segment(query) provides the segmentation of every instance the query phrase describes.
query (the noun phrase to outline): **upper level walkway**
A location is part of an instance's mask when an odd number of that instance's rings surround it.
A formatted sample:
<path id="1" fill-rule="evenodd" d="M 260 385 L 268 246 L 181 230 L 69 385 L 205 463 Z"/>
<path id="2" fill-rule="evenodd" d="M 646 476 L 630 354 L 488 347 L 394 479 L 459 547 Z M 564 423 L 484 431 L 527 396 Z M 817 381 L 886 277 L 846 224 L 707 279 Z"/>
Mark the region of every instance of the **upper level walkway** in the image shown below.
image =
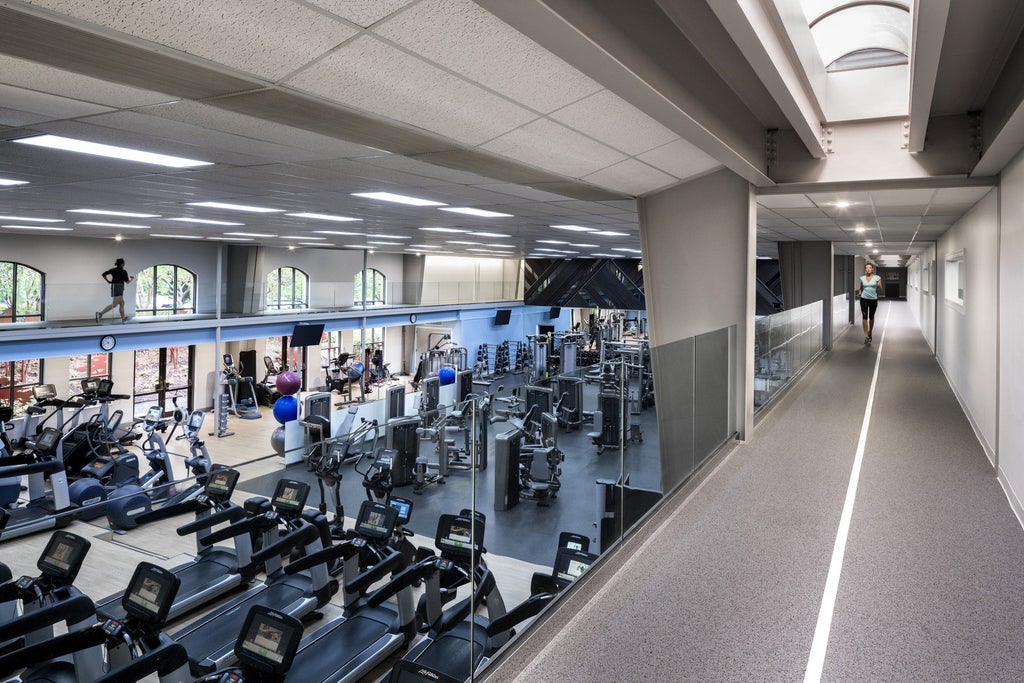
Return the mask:
<path id="1" fill-rule="evenodd" d="M 749 441 L 733 449 L 665 507 L 610 560 L 588 576 L 569 599 L 498 666 L 479 678 L 490 683 L 509 681 L 1022 681 L 1024 672 L 1024 533 L 995 477 L 993 469 L 905 303 L 887 302 L 879 307 L 873 346 L 863 346 L 859 326 L 851 328 L 790 390 L 760 423 Z"/>

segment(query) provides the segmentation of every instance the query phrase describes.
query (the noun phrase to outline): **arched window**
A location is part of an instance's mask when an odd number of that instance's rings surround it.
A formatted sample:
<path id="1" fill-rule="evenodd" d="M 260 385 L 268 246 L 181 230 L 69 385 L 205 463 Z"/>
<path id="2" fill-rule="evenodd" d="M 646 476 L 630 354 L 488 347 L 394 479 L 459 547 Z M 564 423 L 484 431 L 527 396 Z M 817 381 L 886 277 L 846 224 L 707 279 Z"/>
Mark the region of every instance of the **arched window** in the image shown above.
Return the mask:
<path id="1" fill-rule="evenodd" d="M 147 268 L 139 272 L 136 278 L 136 315 L 159 315 L 188 314 L 196 312 L 195 297 L 196 275 L 190 271 L 177 265 L 162 264 Z"/>
<path id="2" fill-rule="evenodd" d="M 43 319 L 43 309 L 44 277 L 43 273 L 23 264 L 5 261 L 0 261 L 0 323 L 35 322 Z"/>
<path id="3" fill-rule="evenodd" d="M 292 267 L 282 267 L 270 273 L 266 281 L 266 310 L 302 309 L 308 307 L 308 275 L 298 268 Z"/>
<path id="4" fill-rule="evenodd" d="M 365 270 L 366 286 L 366 298 L 365 303 L 368 305 L 385 304 L 385 288 L 386 278 L 382 272 L 373 268 L 369 268 Z M 356 273 L 354 287 L 354 303 L 358 305 L 363 303 L 363 284 L 364 272 Z"/>

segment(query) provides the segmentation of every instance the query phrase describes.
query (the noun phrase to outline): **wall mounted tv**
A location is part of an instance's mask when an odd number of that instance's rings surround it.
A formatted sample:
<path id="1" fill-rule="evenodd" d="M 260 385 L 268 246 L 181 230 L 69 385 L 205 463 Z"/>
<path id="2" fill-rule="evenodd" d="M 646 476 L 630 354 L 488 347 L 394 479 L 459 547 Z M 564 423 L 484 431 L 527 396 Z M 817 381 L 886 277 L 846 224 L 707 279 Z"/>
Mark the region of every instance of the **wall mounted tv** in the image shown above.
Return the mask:
<path id="1" fill-rule="evenodd" d="M 549 312 L 548 319 L 556 319 L 560 317 L 561 313 L 561 307 L 552 307 Z"/>
<path id="2" fill-rule="evenodd" d="M 324 328 L 324 324 L 295 324 L 289 345 L 292 348 L 316 345 L 320 344 L 322 337 Z"/>
<path id="3" fill-rule="evenodd" d="M 496 315 L 494 321 L 494 325 L 498 326 L 507 325 L 510 323 L 511 315 L 512 312 L 511 309 L 496 309 Z"/>

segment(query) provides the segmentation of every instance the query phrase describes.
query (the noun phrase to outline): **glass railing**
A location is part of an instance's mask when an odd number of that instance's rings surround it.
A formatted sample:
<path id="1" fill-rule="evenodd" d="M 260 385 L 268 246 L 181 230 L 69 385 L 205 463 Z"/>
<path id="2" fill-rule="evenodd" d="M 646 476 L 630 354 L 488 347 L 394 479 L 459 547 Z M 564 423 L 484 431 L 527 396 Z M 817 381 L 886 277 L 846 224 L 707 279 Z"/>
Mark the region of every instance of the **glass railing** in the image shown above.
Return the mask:
<path id="1" fill-rule="evenodd" d="M 844 293 L 839 295 L 834 296 L 832 300 L 832 334 L 831 339 L 834 341 L 851 325 L 849 304 L 851 295 Z"/>
<path id="2" fill-rule="evenodd" d="M 755 324 L 754 390 L 754 402 L 755 410 L 765 405 L 823 349 L 822 338 L 822 300 L 804 306 L 756 319 Z"/>

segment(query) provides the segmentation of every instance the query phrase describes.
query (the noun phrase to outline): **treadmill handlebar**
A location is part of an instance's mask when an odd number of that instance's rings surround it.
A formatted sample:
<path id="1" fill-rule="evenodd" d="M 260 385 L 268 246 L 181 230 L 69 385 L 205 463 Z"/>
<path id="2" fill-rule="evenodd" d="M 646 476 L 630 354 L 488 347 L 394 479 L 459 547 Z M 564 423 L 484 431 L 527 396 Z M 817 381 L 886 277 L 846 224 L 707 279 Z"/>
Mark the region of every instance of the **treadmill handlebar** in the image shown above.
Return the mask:
<path id="1" fill-rule="evenodd" d="M 102 624 L 98 623 L 88 628 L 63 634 L 38 643 L 21 648 L 0 657 L 0 675 L 10 675 L 19 670 L 43 662 L 48 661 L 93 647 L 102 645 L 106 640 L 106 635 L 102 628 Z"/>
<path id="2" fill-rule="evenodd" d="M 393 550 L 387 556 L 355 577 L 344 587 L 347 592 L 360 594 L 371 585 L 388 574 L 394 574 L 404 569 L 406 565 L 405 557 L 400 552 Z"/>
<path id="3" fill-rule="evenodd" d="M 197 510 L 198 505 L 195 499 L 192 499 L 148 511 L 135 517 L 136 522 L 140 524 L 158 521 Z"/>
<path id="4" fill-rule="evenodd" d="M 322 564 L 338 559 L 347 560 L 359 554 L 366 545 L 365 539 L 355 538 L 329 547 L 293 561 L 284 569 L 286 574 L 295 574 L 301 571 L 309 569 L 317 565 Z"/>
<path id="5" fill-rule="evenodd" d="M 283 555 L 295 547 L 308 544 L 320 538 L 319 530 L 316 526 L 304 520 L 297 520 L 295 528 L 273 543 L 264 547 L 252 555 L 252 562 L 259 565 L 272 557 Z"/>
<path id="6" fill-rule="evenodd" d="M 32 462 L 25 464 L 10 465 L 0 466 L 0 477 L 12 477 L 26 475 L 34 473 L 50 473 L 59 471 L 63 469 L 62 463 L 55 458 L 41 461 Z"/>
<path id="7" fill-rule="evenodd" d="M 516 625 L 526 619 L 536 615 L 556 597 L 556 593 L 537 593 L 521 603 L 505 614 L 489 623 L 487 630 L 488 638 L 511 630 Z"/>
<path id="8" fill-rule="evenodd" d="M 133 683 L 150 674 L 155 672 L 161 677 L 169 675 L 188 664 L 188 656 L 187 651 L 182 645 L 172 642 L 166 642 L 156 648 L 95 680 L 94 683 Z"/>
<path id="9" fill-rule="evenodd" d="M 78 594 L 68 599 L 59 601 L 28 613 L 0 625 L 0 641 L 5 641 L 61 622 L 76 623 L 94 616 L 97 610 L 91 599 L 84 595 Z"/>
<path id="10" fill-rule="evenodd" d="M 178 536 L 186 536 L 211 527 L 224 522 L 235 523 L 246 518 L 245 511 L 236 505 L 230 505 L 229 507 L 222 509 L 183 525 L 177 529 Z"/>
<path id="11" fill-rule="evenodd" d="M 204 546 L 210 546 L 218 542 L 232 538 L 241 534 L 259 530 L 263 527 L 261 518 L 247 517 L 215 531 L 203 538 L 199 539 L 199 543 Z"/>
<path id="12" fill-rule="evenodd" d="M 428 578 L 436 572 L 443 571 L 453 565 L 450 561 L 432 555 L 409 567 L 408 567 L 395 576 L 387 583 L 372 593 L 367 598 L 367 606 L 376 607 L 382 604 L 405 588 Z"/>

